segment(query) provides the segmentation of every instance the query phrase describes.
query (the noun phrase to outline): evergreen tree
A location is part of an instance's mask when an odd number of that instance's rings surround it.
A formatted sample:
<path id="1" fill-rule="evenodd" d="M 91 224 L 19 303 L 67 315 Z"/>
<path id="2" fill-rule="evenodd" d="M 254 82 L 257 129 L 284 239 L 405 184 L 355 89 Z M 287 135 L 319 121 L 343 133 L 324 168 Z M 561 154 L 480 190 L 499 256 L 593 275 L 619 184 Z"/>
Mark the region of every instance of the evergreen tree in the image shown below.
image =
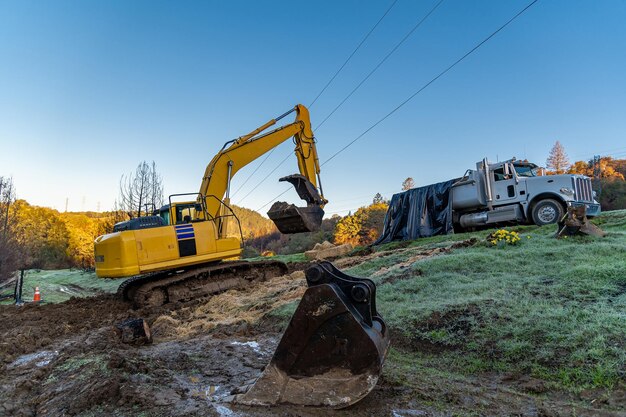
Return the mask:
<path id="1" fill-rule="evenodd" d="M 415 183 L 412 177 L 409 177 L 405 179 L 402 184 L 402 190 L 404 191 L 409 190 L 415 187 Z"/>
<path id="2" fill-rule="evenodd" d="M 566 153 L 563 147 L 558 140 L 557 140 L 552 148 L 546 161 L 546 168 L 552 169 L 554 174 L 561 174 L 565 173 L 569 165 L 569 161 Z"/>

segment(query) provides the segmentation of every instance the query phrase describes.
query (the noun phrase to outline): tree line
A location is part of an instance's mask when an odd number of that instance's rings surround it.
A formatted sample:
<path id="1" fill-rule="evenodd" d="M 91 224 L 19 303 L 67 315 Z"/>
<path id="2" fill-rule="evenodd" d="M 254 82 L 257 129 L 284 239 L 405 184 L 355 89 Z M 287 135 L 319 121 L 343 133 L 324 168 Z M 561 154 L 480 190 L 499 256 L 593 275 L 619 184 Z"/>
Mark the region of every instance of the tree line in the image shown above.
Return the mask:
<path id="1" fill-rule="evenodd" d="M 61 213 L 51 208 L 32 206 L 24 200 L 17 200 L 4 194 L 0 206 L 2 213 L 0 220 L 3 225 L 0 235 L 0 283 L 9 280 L 15 271 L 21 269 L 48 269 L 75 268 L 89 269 L 94 267 L 93 244 L 95 238 L 104 233 L 112 227 L 113 218 L 111 213 Z M 0 176 L 0 182 L 4 183 L 7 179 Z"/>
<path id="2" fill-rule="evenodd" d="M 139 164 L 135 171 L 121 177 L 114 210 L 103 213 L 62 213 L 50 208 L 32 206 L 25 201 L 16 199 L 16 193 L 12 178 L 0 176 L 0 283 L 10 277 L 15 270 L 35 268 L 49 269 L 74 267 L 81 268 L 94 268 L 93 241 L 98 236 L 110 232 L 116 222 L 152 213 L 163 204 L 163 181 L 154 164 L 144 161 Z M 338 244 L 350 243 L 356 246 L 368 245 L 375 241 L 382 232 L 384 218 L 388 207 L 388 201 L 379 193 L 375 193 L 372 203 L 344 216 L 335 215 L 323 221 L 320 232 L 291 235 L 281 235 L 271 221 L 252 210 L 233 206 L 234 211 L 240 221 L 245 242 L 244 256 L 249 257 L 270 253 L 288 254 L 302 252 L 310 249 L 317 243 L 328 241 Z M 583 174 L 595 179 L 594 189 L 599 192 L 599 199 L 604 210 L 626 209 L 626 159 L 604 157 L 570 163 L 562 145 L 557 141 L 546 160 L 547 174 Z M 415 180 L 409 176 L 402 183 L 402 191 L 416 187 Z"/>
<path id="3" fill-rule="evenodd" d="M 556 141 L 550 152 L 546 161 L 547 175 L 564 174 L 576 174 L 585 175 L 594 179 L 594 190 L 598 193 L 598 198 L 603 210 L 607 211 L 611 210 L 626 209 L 626 159 L 616 159 L 609 156 L 599 157 L 587 160 L 581 160 L 570 163 L 566 152 L 562 144 L 558 141 Z"/>

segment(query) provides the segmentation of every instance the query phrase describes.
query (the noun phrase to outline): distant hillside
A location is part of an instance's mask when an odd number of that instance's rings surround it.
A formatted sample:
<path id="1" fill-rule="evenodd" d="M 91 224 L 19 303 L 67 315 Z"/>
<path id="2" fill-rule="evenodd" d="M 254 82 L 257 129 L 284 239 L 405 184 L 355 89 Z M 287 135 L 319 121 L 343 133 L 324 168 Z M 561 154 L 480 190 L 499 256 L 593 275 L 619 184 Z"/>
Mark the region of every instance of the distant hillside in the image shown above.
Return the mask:
<path id="1" fill-rule="evenodd" d="M 264 217 L 257 212 L 249 209 L 232 205 L 233 210 L 239 219 L 244 237 L 245 239 L 249 239 L 270 234 L 277 232 L 277 229 L 272 221 Z"/>

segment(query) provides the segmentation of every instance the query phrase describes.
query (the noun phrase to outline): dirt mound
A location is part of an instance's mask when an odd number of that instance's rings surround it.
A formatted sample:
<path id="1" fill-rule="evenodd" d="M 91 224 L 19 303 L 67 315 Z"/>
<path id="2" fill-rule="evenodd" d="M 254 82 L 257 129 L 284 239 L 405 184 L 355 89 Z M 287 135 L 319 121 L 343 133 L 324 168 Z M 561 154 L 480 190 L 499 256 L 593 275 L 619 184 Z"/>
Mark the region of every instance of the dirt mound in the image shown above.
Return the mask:
<path id="1" fill-rule="evenodd" d="M 256 324 L 265 314 L 282 306 L 300 299 L 306 290 L 306 283 L 303 271 L 296 271 L 288 275 L 273 278 L 260 285 L 245 289 L 228 291 L 214 296 L 201 303 L 169 312 L 157 317 L 152 327 L 156 340 L 165 340 L 187 338 L 223 327 L 234 326 L 244 327 Z"/>
<path id="2" fill-rule="evenodd" d="M 336 246 L 331 243 L 327 241 L 322 242 L 315 245 L 313 249 L 305 252 L 304 254 L 307 259 L 312 260 L 319 260 L 336 258 L 347 254 L 352 251 L 353 247 L 350 243 Z"/>

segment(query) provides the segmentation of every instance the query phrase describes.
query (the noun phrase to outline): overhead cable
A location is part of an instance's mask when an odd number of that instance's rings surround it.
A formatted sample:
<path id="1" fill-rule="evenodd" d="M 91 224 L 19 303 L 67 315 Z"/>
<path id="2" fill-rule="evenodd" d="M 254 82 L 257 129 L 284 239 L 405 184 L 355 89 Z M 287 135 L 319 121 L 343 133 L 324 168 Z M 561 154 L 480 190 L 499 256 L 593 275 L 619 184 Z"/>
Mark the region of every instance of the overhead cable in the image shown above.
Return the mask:
<path id="1" fill-rule="evenodd" d="M 240 200 L 239 199 L 238 204 L 242 204 L 240 203 L 247 198 L 250 194 L 256 190 L 259 186 L 261 184 L 279 168 L 291 155 L 291 153 L 290 153 L 271 171 L 260 181 Z"/>
<path id="2" fill-rule="evenodd" d="M 318 94 L 308 107 L 312 107 L 319 98 L 343 69 L 359 49 L 368 38 L 371 34 L 387 15 L 393 7 L 394 7 L 398 0 L 394 0 L 393 2 L 378 21 L 376 23 L 365 36 L 344 62 Z"/>
<path id="3" fill-rule="evenodd" d="M 361 80 L 347 96 L 330 112 L 314 130 L 317 131 L 339 108 L 362 86 L 383 64 L 423 23 L 441 4 L 445 0 L 439 0 L 429 12 L 421 19 L 414 26 L 392 49 L 366 76 L 363 80 Z"/>
<path id="4" fill-rule="evenodd" d="M 329 162 L 385 120 L 410 101 L 429 86 L 469 56 L 497 34 L 520 16 L 539 0 L 534 0 L 516 14 L 505 23 L 476 45 L 461 57 L 425 84 L 410 96 L 393 109 L 350 142 L 334 154 L 323 163 L 320 165 L 322 166 Z"/>
<path id="5" fill-rule="evenodd" d="M 365 82 L 381 66 L 411 35 L 439 6 L 444 0 L 439 0 L 431 10 L 421 19 L 415 25 L 374 68 L 331 112 L 314 130 L 316 130 L 324 124 Z M 309 106 L 312 107 L 312 106 L 354 55 L 369 36 L 375 29 L 394 6 L 396 4 L 397 0 L 391 4 L 391 5 L 350 55 L 348 58 L 333 76 Z M 283 160 L 278 166 L 282 165 L 285 161 Z M 262 208 L 268 205 L 269 203 L 263 206 Z"/>
<path id="6" fill-rule="evenodd" d="M 254 175 L 262 166 L 267 160 L 269 158 L 276 148 L 273 148 L 266 156 L 261 162 L 254 170 L 239 187 L 232 195 L 231 198 L 235 196 L 243 187 Z"/>

